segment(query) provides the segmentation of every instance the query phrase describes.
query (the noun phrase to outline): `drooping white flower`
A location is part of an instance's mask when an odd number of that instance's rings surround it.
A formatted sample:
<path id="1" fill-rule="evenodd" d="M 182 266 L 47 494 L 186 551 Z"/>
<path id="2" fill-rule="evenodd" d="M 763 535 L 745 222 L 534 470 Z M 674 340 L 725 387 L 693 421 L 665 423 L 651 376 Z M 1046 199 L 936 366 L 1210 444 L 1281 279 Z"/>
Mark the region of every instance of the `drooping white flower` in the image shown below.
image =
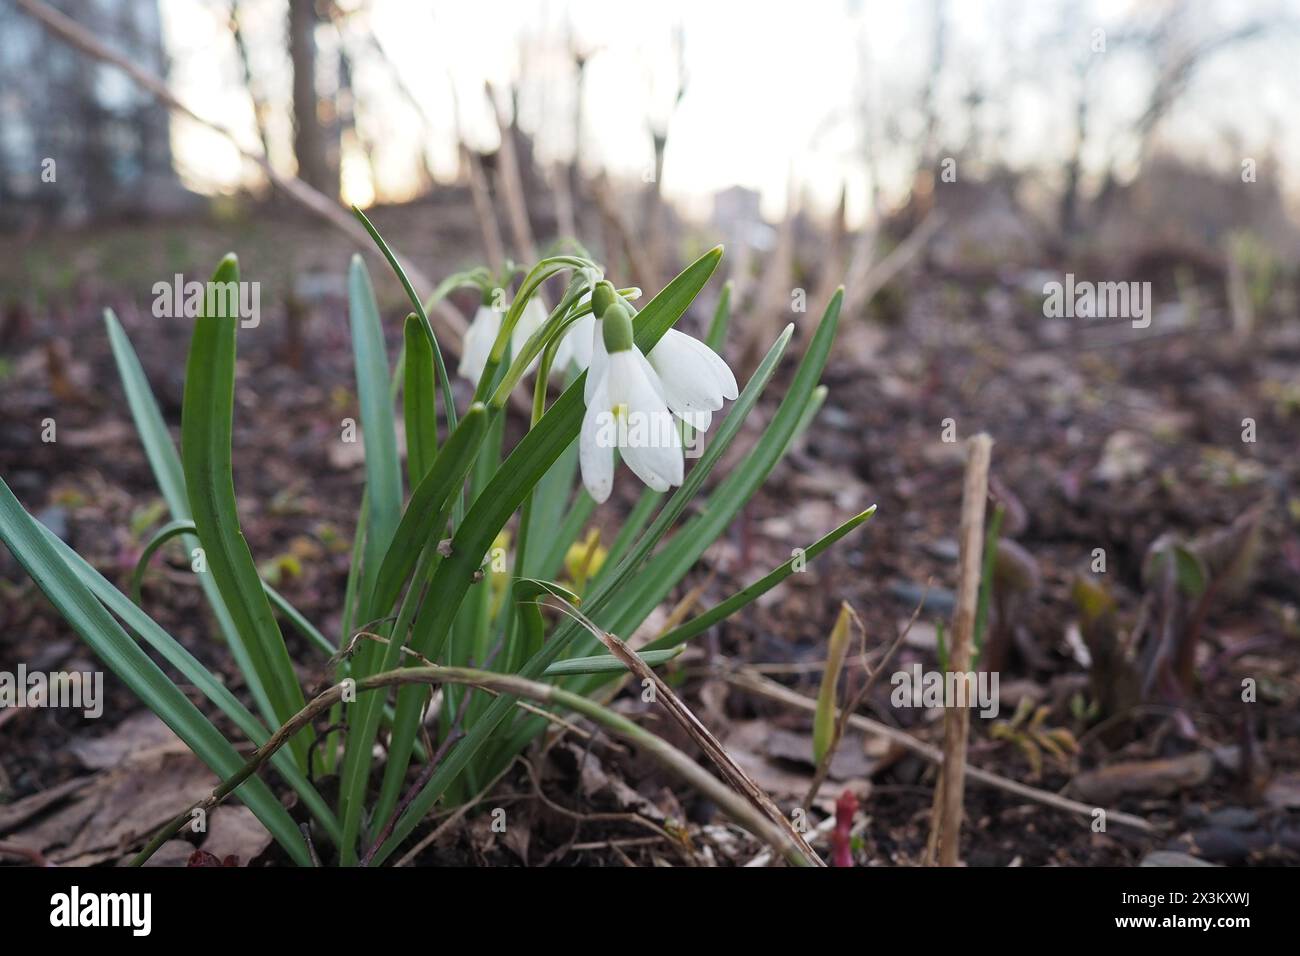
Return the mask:
<path id="1" fill-rule="evenodd" d="M 647 360 L 657 374 L 666 404 L 679 418 L 701 431 L 708 430 L 713 412 L 721 409 L 725 400 L 735 400 L 738 396 L 737 382 L 727 363 L 703 342 L 674 329 L 669 329 L 649 353 Z"/>
<path id="2" fill-rule="evenodd" d="M 677 422 L 664 400 L 655 371 L 632 342 L 630 316 L 621 304 L 609 307 L 602 322 L 602 345 L 609 351 L 598 369 L 594 364 L 588 371 L 587 406 L 580 432 L 579 459 L 584 486 L 596 502 L 606 501 L 612 491 L 615 448 L 632 471 L 649 487 L 659 492 L 682 483 L 684 470 L 682 446 Z"/>
<path id="3" fill-rule="evenodd" d="M 500 332 L 504 314 L 486 303 L 477 310 L 464 339 L 461 360 L 457 370 L 460 376 L 476 384 L 482 375 L 495 341 Z M 538 298 L 534 297 L 527 302 L 510 335 L 511 355 L 518 355 L 532 334 L 544 324 L 548 317 L 545 307 Z M 534 372 L 538 361 L 535 357 L 525 374 Z"/>
<path id="4" fill-rule="evenodd" d="M 599 325 L 593 314 L 589 313 L 576 321 L 570 328 L 561 346 L 561 350 L 568 346 L 569 350 L 568 357 L 580 371 L 586 370 L 591 365 L 595 340 L 600 336 Z"/>
<path id="5" fill-rule="evenodd" d="M 591 366 L 594 342 L 601 332 L 593 311 L 579 319 L 569 328 L 558 350 L 555 365 L 562 369 L 568 361 L 572 361 L 580 372 Z M 576 307 L 580 308 L 590 302 L 592 292 L 588 291 L 581 296 Z M 562 353 L 565 357 L 565 362 L 559 361 Z"/>
<path id="6" fill-rule="evenodd" d="M 548 311 L 538 296 L 533 296 L 526 304 L 520 317 L 511 333 L 511 356 L 518 356 L 529 338 L 544 325 L 548 318 Z M 540 352 L 528 366 L 525 374 L 531 374 L 536 370 L 540 357 Z"/>
<path id="7" fill-rule="evenodd" d="M 490 355 L 493 344 L 500 331 L 502 314 L 487 303 L 479 305 L 468 328 L 462 344 L 462 353 L 457 373 L 472 382 L 477 383 L 482 374 Z"/>
<path id="8" fill-rule="evenodd" d="M 589 403 L 596 387 L 607 367 L 609 355 L 604 341 L 602 321 L 596 318 L 593 322 L 593 335 L 592 348 L 587 369 L 587 376 L 584 394 L 584 399 Z"/>

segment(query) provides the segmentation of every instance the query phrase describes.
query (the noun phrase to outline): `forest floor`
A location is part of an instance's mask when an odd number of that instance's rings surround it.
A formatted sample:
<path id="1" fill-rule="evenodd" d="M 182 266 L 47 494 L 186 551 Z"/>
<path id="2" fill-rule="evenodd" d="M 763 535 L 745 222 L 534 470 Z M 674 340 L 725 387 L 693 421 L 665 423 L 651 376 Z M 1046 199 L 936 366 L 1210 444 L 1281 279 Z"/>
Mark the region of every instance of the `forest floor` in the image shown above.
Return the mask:
<path id="1" fill-rule="evenodd" d="M 1025 271 L 972 279 L 920 265 L 887 288 L 865 315 L 847 315 L 824 378 L 830 392 L 818 419 L 675 595 L 699 586 L 703 607 L 722 599 L 873 502 L 877 516 L 752 607 L 701 637 L 670 669 L 687 702 L 786 811 L 800 805 L 812 777 L 811 715 L 740 685 L 760 674 L 809 699 L 817 695 L 828 634 L 843 601 L 864 620 L 866 659 L 877 665 L 924 595 L 926 604 L 860 712 L 936 745 L 943 736 L 940 710 L 891 704 L 891 672 L 939 668 L 940 629 L 953 604 L 965 438 L 984 430 L 994 438 L 992 485 L 1011 571 L 988 631 L 998 646 L 1001 701 L 997 717 L 972 717 L 970 764 L 1040 790 L 1144 818 L 1154 829 L 1143 833 L 968 780 L 962 854 L 968 865 L 1133 865 L 1164 849 L 1223 864 L 1300 863 L 1300 319 L 1263 320 L 1250 341 L 1236 341 L 1212 295 L 1195 310 L 1173 301 L 1147 330 L 1116 322 L 1043 318 L 1040 275 Z M 123 588 L 150 532 L 167 519 L 119 386 L 100 313 L 106 304 L 118 311 L 173 430 L 179 424 L 188 324 L 150 315 L 151 281 L 239 251 L 247 277 L 272 260 L 256 334 L 241 334 L 234 435 L 235 477 L 244 532 L 265 573 L 328 635 L 337 635 L 363 471 L 359 446 L 335 441 L 341 420 L 357 414 L 346 312 L 339 287 L 350 249 L 313 223 L 237 222 L 200 231 L 141 225 L 0 247 L 0 471 L 23 504 Z M 515 764 L 484 802 L 528 824 L 494 834 L 488 813 L 471 813 L 414 856 L 416 864 L 741 864 L 759 852 L 705 804 L 624 745 L 567 734 Z M 0 711 L 0 840 L 29 846 L 53 862 L 113 863 L 213 782 L 109 673 L 103 719 L 58 710 Z M 1250 521 L 1259 548 L 1242 581 L 1223 582 L 1200 625 L 1190 689 L 1149 688 L 1140 707 L 1097 724 L 1098 669 L 1072 587 L 1083 576 L 1114 601 L 1117 637 L 1142 649 L 1157 640 L 1173 598 L 1142 572 L 1152 544 L 1166 534 L 1188 541 Z M 886 739 L 853 731 L 843 743 L 810 819 L 819 821 L 845 788 L 859 796 L 856 859 L 861 865 L 915 865 L 924 858 L 936 768 Z M 7 552 L 0 550 L 0 669 L 92 670 L 93 659 Z M 239 693 L 241 681 L 179 554 L 155 561 L 143 591 L 146 610 Z M 437 237 L 397 211 L 379 226 L 418 262 L 449 261 L 474 243 L 473 222 L 462 210 L 445 216 Z M 247 863 L 280 860 L 246 812 L 231 806 L 217 813 L 202 848 Z M 633 499 L 634 480 L 625 472 L 596 519 L 608 536 Z M 324 656 L 289 633 L 290 650 L 308 684 L 328 679 Z M 687 749 L 691 743 L 632 694 L 616 704 Z M 391 353 L 396 355 L 402 310 L 396 285 L 379 284 Z M 855 650 L 844 677 L 847 695 L 865 679 Z M 40 274 L 41 298 L 18 293 L 23 276 Z M 182 863 L 193 847 L 181 843 L 159 859 Z M 56 419 L 57 442 L 41 441 L 44 419 Z M 772 407 L 760 407 L 748 429 L 755 434 Z M 1243 419 L 1254 420 L 1254 441 L 1243 441 Z"/>

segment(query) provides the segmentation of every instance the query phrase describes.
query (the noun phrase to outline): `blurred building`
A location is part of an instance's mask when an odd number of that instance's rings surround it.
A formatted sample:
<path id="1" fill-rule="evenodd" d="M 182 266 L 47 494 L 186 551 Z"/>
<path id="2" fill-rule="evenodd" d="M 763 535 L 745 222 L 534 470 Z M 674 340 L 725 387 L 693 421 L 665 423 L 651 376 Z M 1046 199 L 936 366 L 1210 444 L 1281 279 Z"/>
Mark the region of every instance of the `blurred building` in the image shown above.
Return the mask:
<path id="1" fill-rule="evenodd" d="M 0 0 L 0 227 L 9 229 L 34 221 L 80 222 L 122 214 L 165 213 L 183 207 L 189 197 L 172 168 L 168 113 L 118 69 L 97 62 L 54 37 L 11 0 Z M 58 0 L 52 3 L 113 48 L 153 74 L 167 76 L 157 0 Z"/>
<path id="2" fill-rule="evenodd" d="M 728 245 L 743 244 L 761 251 L 769 250 L 775 243 L 776 230 L 764 220 L 761 211 L 761 192 L 748 187 L 738 185 L 714 192 L 711 225 Z"/>

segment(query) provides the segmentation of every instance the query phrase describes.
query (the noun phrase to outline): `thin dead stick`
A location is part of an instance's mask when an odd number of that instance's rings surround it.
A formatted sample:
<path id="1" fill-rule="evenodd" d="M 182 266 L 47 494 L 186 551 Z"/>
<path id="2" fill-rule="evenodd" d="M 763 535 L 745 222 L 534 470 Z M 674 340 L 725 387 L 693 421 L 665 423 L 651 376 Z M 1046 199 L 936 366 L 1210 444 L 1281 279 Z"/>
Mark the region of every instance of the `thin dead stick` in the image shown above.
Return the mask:
<path id="1" fill-rule="evenodd" d="M 462 161 L 466 168 L 469 186 L 473 203 L 483 237 L 484 245 L 489 264 L 495 274 L 500 274 L 504 268 L 506 258 L 500 230 L 487 181 L 477 154 L 462 143 L 460 148 Z"/>
<path id="2" fill-rule="evenodd" d="M 518 762 L 523 766 L 533 787 L 535 796 L 541 803 L 554 812 L 577 822 L 623 822 L 635 824 L 649 830 L 676 847 L 679 851 L 683 850 L 681 840 L 676 838 L 660 825 L 651 819 L 634 812 L 605 812 L 583 813 L 572 810 L 552 800 L 545 794 L 536 770 L 528 760 L 521 758 Z M 690 859 L 682 852 L 683 858 L 689 863 Z"/>
<path id="3" fill-rule="evenodd" d="M 856 314 L 873 296 L 920 253 L 943 221 L 942 213 L 932 212 L 897 246 L 884 258 L 872 264 L 872 237 L 865 233 L 859 238 L 844 284 L 846 290 L 843 310 L 846 315 Z"/>
<path id="4" fill-rule="evenodd" d="M 457 822 L 465 816 L 472 808 L 481 803 L 513 767 L 515 762 L 523 758 L 516 757 L 475 795 L 457 808 L 440 824 L 436 828 L 423 838 L 394 864 L 395 868 L 407 866 Z"/>
<path id="5" fill-rule="evenodd" d="M 59 39 L 92 58 L 116 67 L 168 108 L 182 114 L 228 139 L 242 155 L 256 163 L 274 185 L 307 209 L 324 219 L 374 255 L 379 253 L 366 231 L 337 202 L 296 177 L 284 175 L 276 171 L 262 152 L 245 146 L 234 132 L 221 124 L 203 117 L 178 99 L 169 89 L 164 81 L 100 42 L 94 34 L 69 17 L 40 0 L 16 0 L 17 4 Z M 448 302 L 436 303 L 435 310 L 443 333 L 450 336 L 452 349 L 456 351 L 467 327 L 466 319 Z M 413 263 L 398 257 L 412 282 L 427 288 L 433 288 L 433 284 Z"/>
<path id="6" fill-rule="evenodd" d="M 951 630 L 952 638 L 948 668 L 960 676 L 970 671 L 979 593 L 992 438 L 982 432 L 970 438 L 959 529 L 960 556 L 957 601 Z M 936 847 L 939 865 L 950 867 L 958 865 L 960 833 L 963 811 L 964 781 L 970 717 L 969 700 L 946 701 L 944 716 L 944 761 L 936 787 L 936 806 L 932 818 L 930 843 Z"/>
<path id="7" fill-rule="evenodd" d="M 411 684 L 457 684 L 554 705 L 578 712 L 616 735 L 630 741 L 721 808 L 731 819 L 780 851 L 794 865 L 817 865 L 819 858 L 807 855 L 797 841 L 791 841 L 785 830 L 756 810 L 749 800 L 706 771 L 688 755 L 628 719 L 588 699 L 555 686 L 508 675 L 467 668 L 433 666 L 404 668 L 383 672 L 355 681 L 348 679 L 318 694 L 274 733 L 235 774 L 223 781 L 209 796 L 187 808 L 161 829 L 131 863 L 138 867 L 195 818 L 195 809 L 212 810 L 256 772 L 286 743 L 320 714 L 342 701 L 344 691 L 362 692 Z"/>
<path id="8" fill-rule="evenodd" d="M 607 263 L 612 269 L 616 249 L 621 251 L 627 262 L 627 269 L 642 288 L 653 288 L 653 280 L 645 266 L 645 257 L 641 255 L 633 240 L 631 230 L 623 215 L 613 194 L 608 178 L 602 174 L 592 185 L 594 195 L 607 236 L 605 244 Z"/>
<path id="9" fill-rule="evenodd" d="M 462 162 L 466 170 L 472 200 L 483 237 L 485 251 L 492 271 L 499 275 L 503 272 L 506 256 L 500 228 L 487 179 L 478 153 L 467 145 L 464 137 L 459 97 L 453 76 L 449 72 L 447 77 L 452 100 L 453 122 Z"/>
<path id="10" fill-rule="evenodd" d="M 500 134 L 500 144 L 498 170 L 513 240 L 518 254 L 530 262 L 537 260 L 536 248 L 529 220 L 521 172 L 515 147 L 513 128 L 502 110 L 491 83 L 485 83 L 485 94 L 496 119 Z"/>
<path id="11" fill-rule="evenodd" d="M 966 768 L 966 776 L 971 780 L 1028 800 L 1091 819 L 1097 807 L 1066 798 L 1054 793 L 1029 786 L 969 764 Z M 807 712 L 816 713 L 817 701 L 798 693 L 758 673 L 742 671 L 722 674 L 723 679 L 737 687 Z M 944 754 L 939 748 L 923 742 L 909 733 L 858 714 L 851 714 L 849 725 L 870 734 L 882 737 L 939 766 L 944 763 Z M 1159 834 L 1160 829 L 1142 818 L 1117 810 L 1106 809 L 1106 818 L 1147 834 Z"/>
<path id="12" fill-rule="evenodd" d="M 742 794 L 810 860 L 816 865 L 826 865 L 784 815 L 767 794 L 730 756 L 720 742 L 681 700 L 665 681 L 617 636 L 601 629 L 578 611 L 566 604 L 559 607 L 581 623 L 594 635 L 634 674 L 644 682 L 649 680 L 654 688 L 656 698 L 701 748 L 735 790 Z"/>

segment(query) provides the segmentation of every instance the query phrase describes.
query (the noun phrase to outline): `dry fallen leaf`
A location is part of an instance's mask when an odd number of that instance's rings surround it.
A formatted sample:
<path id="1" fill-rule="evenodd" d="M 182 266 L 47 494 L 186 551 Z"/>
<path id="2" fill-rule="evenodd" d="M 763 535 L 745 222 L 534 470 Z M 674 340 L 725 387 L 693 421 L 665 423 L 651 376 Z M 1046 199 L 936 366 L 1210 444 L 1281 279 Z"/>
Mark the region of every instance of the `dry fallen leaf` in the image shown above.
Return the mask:
<path id="1" fill-rule="evenodd" d="M 215 808 L 208 816 L 208 834 L 202 845 L 203 850 L 222 860 L 232 855 L 238 857 L 242 865 L 246 865 L 262 853 L 272 841 L 271 835 L 247 807 L 240 805 L 226 805 Z"/>

